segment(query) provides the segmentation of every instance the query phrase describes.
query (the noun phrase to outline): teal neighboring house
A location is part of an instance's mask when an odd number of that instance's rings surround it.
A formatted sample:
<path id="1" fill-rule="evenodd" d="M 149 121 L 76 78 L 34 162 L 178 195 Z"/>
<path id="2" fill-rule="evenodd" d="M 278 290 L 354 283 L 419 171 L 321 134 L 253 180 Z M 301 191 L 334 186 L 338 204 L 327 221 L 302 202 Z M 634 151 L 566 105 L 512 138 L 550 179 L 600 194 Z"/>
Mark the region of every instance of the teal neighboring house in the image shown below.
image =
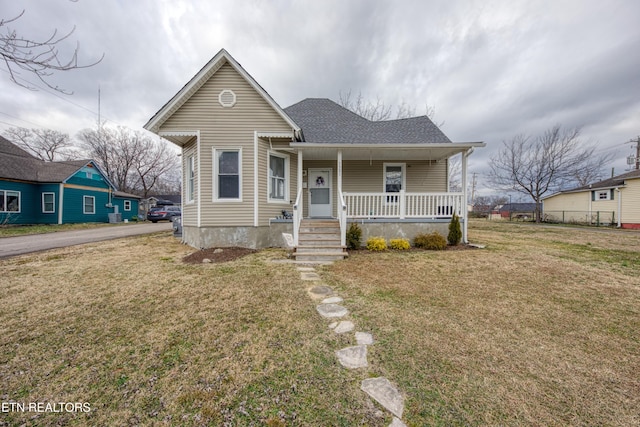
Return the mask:
<path id="1" fill-rule="evenodd" d="M 51 162 L 46 162 L 36 158 L 4 138 L 0 136 L 0 224 L 54 224 L 96 222 L 109 222 L 109 214 L 116 213 L 121 214 L 121 218 L 130 220 L 137 215 L 140 197 L 118 191 L 93 160 L 82 160 Z"/>

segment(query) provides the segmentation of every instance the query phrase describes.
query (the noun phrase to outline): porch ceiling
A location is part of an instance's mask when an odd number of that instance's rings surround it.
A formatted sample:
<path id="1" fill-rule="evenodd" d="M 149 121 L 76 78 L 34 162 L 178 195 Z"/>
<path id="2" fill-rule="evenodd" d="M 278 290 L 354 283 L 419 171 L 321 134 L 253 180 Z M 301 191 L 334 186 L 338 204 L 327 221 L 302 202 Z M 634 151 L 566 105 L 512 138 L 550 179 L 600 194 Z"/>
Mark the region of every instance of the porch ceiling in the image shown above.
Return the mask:
<path id="1" fill-rule="evenodd" d="M 483 147 L 487 144 L 480 142 L 471 142 L 469 143 L 459 143 L 433 144 L 416 146 L 416 144 L 326 144 L 292 143 L 291 146 L 302 152 L 304 160 L 336 160 L 338 150 L 342 150 L 343 160 L 442 160 L 476 147 Z"/>

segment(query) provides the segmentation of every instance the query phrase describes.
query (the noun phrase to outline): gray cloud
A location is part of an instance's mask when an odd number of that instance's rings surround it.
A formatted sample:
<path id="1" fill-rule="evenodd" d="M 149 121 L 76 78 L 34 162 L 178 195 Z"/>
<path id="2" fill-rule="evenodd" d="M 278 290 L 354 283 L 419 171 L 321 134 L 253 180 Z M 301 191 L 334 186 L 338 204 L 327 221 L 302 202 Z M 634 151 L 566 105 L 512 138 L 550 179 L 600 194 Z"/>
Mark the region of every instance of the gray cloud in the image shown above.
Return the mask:
<path id="1" fill-rule="evenodd" d="M 96 123 L 98 106 L 97 93 L 100 86 L 102 119 L 138 129 L 220 49 L 225 47 L 283 107 L 307 97 L 338 98 L 339 92 L 349 90 L 396 105 L 405 102 L 422 114 L 427 104 L 436 108 L 436 119 L 445 121 L 444 131 L 455 141 L 486 141 L 487 148 L 474 152 L 470 168 L 484 174 L 487 160 L 503 142 L 517 134 L 538 134 L 557 123 L 583 127 L 583 137 L 618 155 L 613 165 L 621 173 L 631 147 L 622 143 L 640 134 L 640 58 L 634 51 L 640 43 L 640 28 L 635 21 L 640 14 L 640 3 L 629 0 L 603 2 L 565 1 L 418 1 L 243 1 L 107 0 L 100 2 L 55 0 L 43 2 L 25 1 L 3 5 L 3 18 L 25 9 L 25 15 L 14 26 L 19 32 L 37 38 L 47 37 L 55 27 L 63 33 L 77 27 L 61 53 L 69 53 L 79 41 L 81 62 L 90 62 L 105 54 L 104 60 L 95 67 L 54 75 L 51 81 L 75 93 L 71 96 L 57 96 L 46 90 L 30 91 L 9 82 L 7 73 L 0 72 L 0 130 L 10 126 L 49 127 L 73 134 Z"/>

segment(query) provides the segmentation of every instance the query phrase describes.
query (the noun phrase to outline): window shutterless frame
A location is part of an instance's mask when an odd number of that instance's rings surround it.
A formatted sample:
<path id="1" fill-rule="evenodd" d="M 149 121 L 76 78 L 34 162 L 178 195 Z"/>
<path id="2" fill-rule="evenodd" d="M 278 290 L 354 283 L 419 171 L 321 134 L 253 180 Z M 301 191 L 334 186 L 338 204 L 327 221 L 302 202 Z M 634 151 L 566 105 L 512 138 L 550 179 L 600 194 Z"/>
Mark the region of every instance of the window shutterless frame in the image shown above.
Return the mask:
<path id="1" fill-rule="evenodd" d="M 93 196 L 83 196 L 83 214 L 95 214 L 95 197 Z"/>
<path id="2" fill-rule="evenodd" d="M 42 195 L 42 213 L 55 213 L 55 193 L 51 192 L 43 192 Z"/>
<path id="3" fill-rule="evenodd" d="M 268 153 L 267 175 L 268 183 L 268 202 L 275 203 L 284 203 L 289 204 L 290 195 L 289 194 L 289 165 L 290 159 L 288 155 L 270 151 Z"/>
<path id="4" fill-rule="evenodd" d="M 213 202 L 242 202 L 242 148 L 213 148 Z"/>

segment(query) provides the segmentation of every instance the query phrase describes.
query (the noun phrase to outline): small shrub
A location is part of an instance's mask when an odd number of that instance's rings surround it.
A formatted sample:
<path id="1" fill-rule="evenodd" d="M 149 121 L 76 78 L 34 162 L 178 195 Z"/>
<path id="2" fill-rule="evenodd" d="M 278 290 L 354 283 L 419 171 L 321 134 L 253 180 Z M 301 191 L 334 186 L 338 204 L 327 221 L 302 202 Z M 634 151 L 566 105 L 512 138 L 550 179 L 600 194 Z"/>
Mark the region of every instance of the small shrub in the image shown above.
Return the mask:
<path id="1" fill-rule="evenodd" d="M 442 250 L 446 249 L 447 245 L 447 240 L 440 234 L 436 232 L 427 234 L 423 233 L 417 235 L 414 239 L 414 246 L 425 249 L 432 250 Z"/>
<path id="2" fill-rule="evenodd" d="M 367 240 L 366 246 L 368 250 L 373 251 L 383 251 L 387 249 L 387 245 L 386 240 L 382 237 L 372 237 Z"/>
<path id="3" fill-rule="evenodd" d="M 407 239 L 401 238 L 397 238 L 399 239 L 391 239 L 390 242 L 390 247 L 391 249 L 400 250 L 406 250 L 410 249 L 410 243 Z"/>
<path id="4" fill-rule="evenodd" d="M 359 249 L 361 245 L 362 230 L 357 223 L 351 223 L 346 233 L 346 244 L 348 248 L 352 250 Z"/>
<path id="5" fill-rule="evenodd" d="M 447 240 L 450 245 L 454 246 L 459 244 L 462 238 L 461 226 L 460 225 L 459 218 L 454 212 L 454 214 L 449 225 L 448 231 L 449 229 Z"/>

